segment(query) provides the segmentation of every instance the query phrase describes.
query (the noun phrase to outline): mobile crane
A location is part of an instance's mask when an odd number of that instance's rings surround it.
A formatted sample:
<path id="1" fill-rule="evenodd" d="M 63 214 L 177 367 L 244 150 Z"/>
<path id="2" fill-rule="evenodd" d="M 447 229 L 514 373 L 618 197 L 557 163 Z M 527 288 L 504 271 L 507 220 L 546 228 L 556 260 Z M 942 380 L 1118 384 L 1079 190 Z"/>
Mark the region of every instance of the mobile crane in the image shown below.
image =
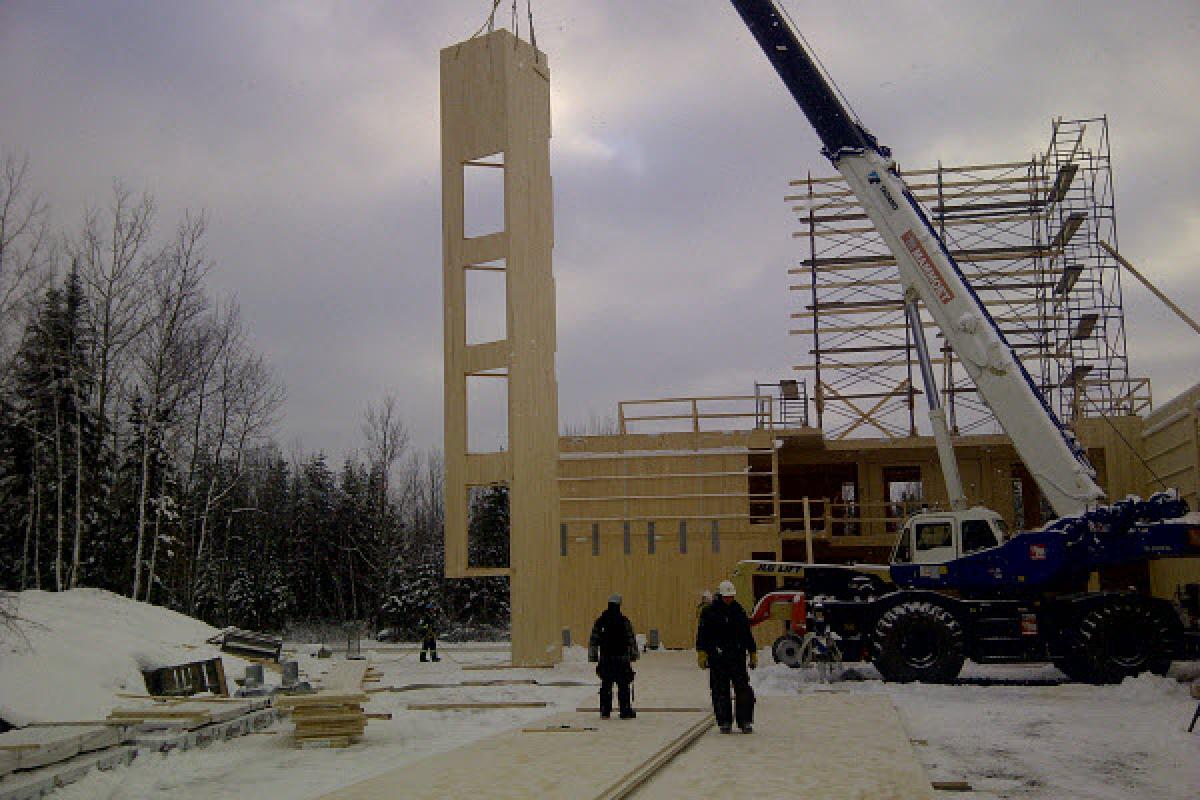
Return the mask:
<path id="1" fill-rule="evenodd" d="M 750 608 L 752 574 L 781 575 L 805 590 L 770 594 L 757 603 L 752 619 L 790 617 L 792 631 L 775 642 L 776 658 L 790 664 L 800 648 L 805 597 L 821 596 L 829 625 L 842 636 L 842 653 L 869 658 L 887 681 L 953 681 L 967 658 L 983 662 L 1051 661 L 1073 679 L 1104 683 L 1147 670 L 1164 673 L 1172 660 L 1200 653 L 1200 631 L 1194 618 L 1187 627 L 1170 602 L 1129 592 L 1088 591 L 1089 576 L 1096 570 L 1158 558 L 1200 555 L 1200 520 L 1173 491 L 1101 505 L 1104 494 L 1079 442 L 1053 411 L 980 300 L 896 168 L 890 151 L 847 111 L 773 0 L 730 0 L 820 138 L 823 153 L 844 178 L 894 256 L 923 379 L 931 425 L 950 500 L 950 511 L 918 514 L 906 520 L 888 566 L 842 566 L 741 561 L 733 575 L 740 601 Z M 1040 530 L 1007 536 L 1002 516 L 990 509 L 967 507 L 922 328 L 918 303 L 924 306 L 963 365 L 1058 518 Z"/>

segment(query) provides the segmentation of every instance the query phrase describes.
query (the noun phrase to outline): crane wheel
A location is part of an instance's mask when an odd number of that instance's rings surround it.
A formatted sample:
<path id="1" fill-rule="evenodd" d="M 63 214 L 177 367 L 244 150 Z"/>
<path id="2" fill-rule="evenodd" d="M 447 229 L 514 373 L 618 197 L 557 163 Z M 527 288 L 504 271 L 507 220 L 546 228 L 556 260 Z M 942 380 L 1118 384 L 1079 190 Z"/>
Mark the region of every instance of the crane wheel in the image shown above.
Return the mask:
<path id="1" fill-rule="evenodd" d="M 1164 676 L 1171 665 L 1170 648 L 1175 632 L 1171 619 L 1159 608 L 1135 596 L 1118 596 L 1089 610 L 1082 616 L 1077 633 L 1073 660 L 1079 668 L 1079 678 L 1098 684 L 1120 683 L 1124 678 L 1148 671 Z"/>
<path id="2" fill-rule="evenodd" d="M 950 611 L 938 604 L 925 601 L 911 600 L 896 605 L 882 614 L 875 627 L 871 643 L 873 661 L 884 680 L 898 682 L 948 683 L 957 677 L 965 660 L 963 627 Z"/>
<path id="3" fill-rule="evenodd" d="M 799 668 L 802 664 L 802 649 L 803 643 L 800 638 L 792 634 L 787 634 L 776 639 L 772 646 L 772 654 L 776 663 L 781 663 L 791 668 Z"/>
<path id="4" fill-rule="evenodd" d="M 1091 676 L 1086 666 L 1078 656 L 1072 655 L 1058 658 L 1053 661 L 1054 666 L 1066 675 L 1069 680 L 1076 682 L 1091 682 Z"/>

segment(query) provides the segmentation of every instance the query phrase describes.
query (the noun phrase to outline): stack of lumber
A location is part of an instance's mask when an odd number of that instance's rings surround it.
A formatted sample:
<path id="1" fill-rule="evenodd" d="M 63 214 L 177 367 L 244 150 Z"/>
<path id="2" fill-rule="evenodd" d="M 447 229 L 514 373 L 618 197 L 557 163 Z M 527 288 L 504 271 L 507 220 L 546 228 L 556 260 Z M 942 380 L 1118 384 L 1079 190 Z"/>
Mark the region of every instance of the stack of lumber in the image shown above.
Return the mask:
<path id="1" fill-rule="evenodd" d="M 181 730 L 190 730 L 212 723 L 211 705 L 197 702 L 166 702 L 118 707 L 108 715 L 107 720 L 136 726 L 143 730 L 158 728 Z"/>
<path id="2" fill-rule="evenodd" d="M 119 727 L 98 724 L 86 725 L 39 726 L 13 730 L 0 734 L 0 775 L 16 770 L 26 770 L 60 762 L 73 757 L 82 752 L 89 752 L 114 746 L 120 743 L 122 736 Z"/>
<path id="3" fill-rule="evenodd" d="M 295 739 L 299 746 L 313 746 L 344 747 L 360 739 L 364 732 L 367 719 L 363 706 L 369 695 L 356 688 L 324 689 L 313 694 L 280 696 L 276 700 L 276 705 L 282 709 L 290 710 L 295 727 Z"/>

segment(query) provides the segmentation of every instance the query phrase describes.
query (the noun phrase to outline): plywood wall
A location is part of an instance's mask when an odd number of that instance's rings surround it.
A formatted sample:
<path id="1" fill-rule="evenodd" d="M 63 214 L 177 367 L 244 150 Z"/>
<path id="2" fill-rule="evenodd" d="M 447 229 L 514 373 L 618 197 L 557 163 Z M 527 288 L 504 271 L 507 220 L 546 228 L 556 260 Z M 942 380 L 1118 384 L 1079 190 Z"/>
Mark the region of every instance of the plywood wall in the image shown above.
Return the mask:
<path id="1" fill-rule="evenodd" d="M 1143 492 L 1147 494 L 1161 489 L 1163 484 L 1178 489 L 1193 511 L 1200 510 L 1200 384 L 1164 404 L 1146 417 L 1141 434 L 1148 469 Z"/>
<path id="2" fill-rule="evenodd" d="M 558 563 L 554 544 L 558 515 L 556 468 L 558 445 L 555 363 L 555 293 L 551 259 L 553 218 L 549 158 L 550 117 L 549 74 L 545 56 L 507 31 L 501 30 L 443 49 L 441 56 L 446 497 L 446 571 L 449 578 L 510 572 L 513 662 L 535 666 L 554 663 L 562 657 L 558 605 L 546 599 L 558 596 Z M 470 486 L 508 483 L 511 525 L 510 570 L 478 569 L 468 564 L 467 507 Z M 468 379 L 507 381 L 507 448 L 499 452 L 469 453 Z M 470 344 L 467 340 L 467 273 L 473 269 L 504 272 L 506 339 Z M 503 176 L 503 229 L 467 237 L 465 229 L 464 169 L 501 169 Z M 494 166 L 476 166 L 482 158 Z"/>
<path id="3" fill-rule="evenodd" d="M 575 643 L 585 644 L 592 624 L 614 591 L 624 596 L 624 610 L 640 633 L 657 629 L 665 647 L 691 647 L 694 642 L 696 605 L 702 592 L 729 577 L 735 564 L 757 552 L 779 552 L 778 527 L 770 520 L 752 519 L 749 514 L 749 456 L 771 451 L 772 437 L 767 431 L 757 431 L 598 436 L 562 439 L 559 477 L 566 555 L 562 555 L 563 537 L 560 529 L 561 593 L 562 620 Z"/>

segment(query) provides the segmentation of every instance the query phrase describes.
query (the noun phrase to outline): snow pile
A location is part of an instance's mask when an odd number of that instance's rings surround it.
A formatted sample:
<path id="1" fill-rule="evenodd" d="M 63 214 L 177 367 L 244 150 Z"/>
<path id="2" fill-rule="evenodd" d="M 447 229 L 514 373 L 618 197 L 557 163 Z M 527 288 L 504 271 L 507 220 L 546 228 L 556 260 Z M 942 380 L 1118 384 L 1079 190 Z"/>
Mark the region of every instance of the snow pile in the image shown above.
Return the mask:
<path id="1" fill-rule="evenodd" d="M 65 592 L 26 591 L 16 595 L 21 632 L 0 631 L 0 718 L 16 726 L 31 722 L 101 719 L 120 703 L 117 692 L 144 694 L 146 689 L 140 670 L 216 657 L 220 651 L 204 642 L 218 632 L 215 628 L 177 612 L 138 602 L 99 589 L 77 589 Z M 245 662 L 225 656 L 227 674 L 231 679 Z"/>

